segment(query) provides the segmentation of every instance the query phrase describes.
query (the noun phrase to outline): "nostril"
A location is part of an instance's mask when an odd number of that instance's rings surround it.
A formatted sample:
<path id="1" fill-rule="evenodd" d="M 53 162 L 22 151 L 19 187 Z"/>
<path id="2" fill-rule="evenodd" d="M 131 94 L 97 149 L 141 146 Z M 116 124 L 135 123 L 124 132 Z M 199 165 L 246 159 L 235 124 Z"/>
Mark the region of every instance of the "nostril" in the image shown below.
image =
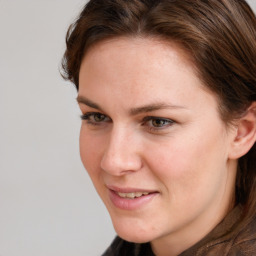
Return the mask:
<path id="1" fill-rule="evenodd" d="M 140 170 L 142 166 L 142 162 L 140 158 L 137 154 L 130 154 L 122 152 L 122 153 L 113 154 L 109 153 L 104 154 L 104 155 L 101 162 L 101 168 L 105 171 L 113 175 L 119 175 L 117 176 L 123 175 L 129 172 L 134 172 Z"/>

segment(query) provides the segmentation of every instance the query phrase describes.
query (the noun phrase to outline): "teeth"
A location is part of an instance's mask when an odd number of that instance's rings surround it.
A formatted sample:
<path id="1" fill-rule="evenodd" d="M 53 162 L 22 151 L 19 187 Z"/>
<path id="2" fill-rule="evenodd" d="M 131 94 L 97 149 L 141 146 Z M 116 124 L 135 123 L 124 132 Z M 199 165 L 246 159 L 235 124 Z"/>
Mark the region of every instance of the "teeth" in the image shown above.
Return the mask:
<path id="1" fill-rule="evenodd" d="M 140 197 L 144 194 L 142 192 L 135 192 L 135 197 Z"/>
<path id="2" fill-rule="evenodd" d="M 127 193 L 126 196 L 128 198 L 134 199 L 135 197 L 135 193 Z"/>
<path id="3" fill-rule="evenodd" d="M 126 196 L 126 194 L 124 193 L 118 192 L 117 194 L 121 197 L 125 198 Z"/>
<path id="4" fill-rule="evenodd" d="M 140 197 L 144 195 L 148 195 L 150 193 L 146 192 L 139 192 L 125 193 L 117 192 L 118 195 L 123 198 L 127 198 L 132 199 Z"/>

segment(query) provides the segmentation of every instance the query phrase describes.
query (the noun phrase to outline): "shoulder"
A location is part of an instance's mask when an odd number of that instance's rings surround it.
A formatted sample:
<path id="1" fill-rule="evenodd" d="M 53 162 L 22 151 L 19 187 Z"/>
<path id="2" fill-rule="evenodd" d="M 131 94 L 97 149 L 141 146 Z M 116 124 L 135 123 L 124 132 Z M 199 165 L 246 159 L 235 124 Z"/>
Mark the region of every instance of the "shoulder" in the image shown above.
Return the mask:
<path id="1" fill-rule="evenodd" d="M 242 207 L 238 206 L 207 236 L 202 240 L 198 243 L 181 254 L 180 256 L 214 256 L 218 255 L 227 256 L 249 256 L 256 255 L 256 220 L 248 221 L 247 225 L 243 222 L 239 222 L 242 211 Z"/>
<path id="2" fill-rule="evenodd" d="M 256 220 L 255 220 L 249 224 L 246 228 L 242 229 L 234 240 L 230 248 L 230 250 L 228 254 L 228 256 L 247 256 L 256 255 Z"/>
<path id="3" fill-rule="evenodd" d="M 231 236 L 227 239 L 220 240 L 208 247 L 206 250 L 207 252 L 209 249 L 209 254 L 201 254 L 204 255 L 216 255 L 237 256 L 249 256 L 256 255 L 256 221 L 254 221 L 242 229 L 238 233 L 234 234 L 231 233 Z"/>
<path id="4" fill-rule="evenodd" d="M 241 242 L 237 244 L 232 245 L 228 254 L 228 256 L 249 256 L 256 255 L 256 239 L 252 239 L 254 240 L 249 240 Z"/>

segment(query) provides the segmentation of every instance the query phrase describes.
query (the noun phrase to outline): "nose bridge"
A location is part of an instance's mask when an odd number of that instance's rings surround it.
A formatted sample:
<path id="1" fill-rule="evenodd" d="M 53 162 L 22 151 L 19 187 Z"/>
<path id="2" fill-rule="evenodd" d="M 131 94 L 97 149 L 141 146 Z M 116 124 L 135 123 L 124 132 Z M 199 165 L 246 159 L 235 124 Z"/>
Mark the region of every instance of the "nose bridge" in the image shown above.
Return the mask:
<path id="1" fill-rule="evenodd" d="M 103 157 L 101 162 L 101 166 L 105 171 L 114 175 L 123 175 L 124 173 L 136 171 L 141 168 L 141 161 L 138 150 L 139 148 L 138 146 L 139 142 L 134 131 L 126 125 L 115 125 L 112 129 L 107 146 L 105 149 Z"/>

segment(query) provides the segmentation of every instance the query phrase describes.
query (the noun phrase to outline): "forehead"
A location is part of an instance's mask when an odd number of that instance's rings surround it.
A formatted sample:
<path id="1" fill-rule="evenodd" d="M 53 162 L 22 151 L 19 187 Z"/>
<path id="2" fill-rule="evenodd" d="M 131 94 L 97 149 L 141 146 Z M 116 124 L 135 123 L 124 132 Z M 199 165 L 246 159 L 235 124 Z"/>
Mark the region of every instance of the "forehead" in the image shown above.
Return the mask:
<path id="1" fill-rule="evenodd" d="M 88 59 L 97 59 L 98 57 L 102 58 L 104 56 L 109 57 L 114 55 L 118 50 L 119 54 L 125 54 L 128 59 L 128 56 L 138 59 L 138 54 L 143 54 L 144 56 L 143 60 L 149 57 L 151 60 L 154 59 L 154 61 L 149 62 L 153 64 L 157 63 L 161 63 L 161 60 L 164 56 L 182 60 L 182 62 L 196 69 L 196 67 L 194 64 L 192 56 L 189 54 L 188 50 L 185 50 L 183 46 L 173 41 L 169 40 L 165 40 L 161 38 L 155 37 L 145 37 L 139 36 L 137 37 L 118 37 L 110 39 L 107 39 L 97 42 L 88 48 L 83 58 L 81 65 Z M 126 59 L 127 58 L 121 60 L 123 65 Z"/>
<path id="2" fill-rule="evenodd" d="M 174 102 L 177 101 L 187 102 L 192 94 L 194 98 L 197 92 L 203 93 L 205 87 L 197 75 L 195 67 L 189 55 L 176 44 L 171 42 L 167 42 L 160 40 L 145 38 L 118 38 L 98 43 L 90 48 L 83 59 L 80 71 L 79 80 L 79 94 L 89 97 L 93 100 L 96 97 L 100 97 L 100 100 L 106 100 L 107 95 L 111 92 L 111 97 L 115 96 L 118 97 L 122 96 L 126 103 L 135 104 L 139 101 L 146 104 L 148 100 L 152 100 L 158 101 L 164 99 L 169 99 L 174 104 L 180 105 L 181 102 Z"/>

